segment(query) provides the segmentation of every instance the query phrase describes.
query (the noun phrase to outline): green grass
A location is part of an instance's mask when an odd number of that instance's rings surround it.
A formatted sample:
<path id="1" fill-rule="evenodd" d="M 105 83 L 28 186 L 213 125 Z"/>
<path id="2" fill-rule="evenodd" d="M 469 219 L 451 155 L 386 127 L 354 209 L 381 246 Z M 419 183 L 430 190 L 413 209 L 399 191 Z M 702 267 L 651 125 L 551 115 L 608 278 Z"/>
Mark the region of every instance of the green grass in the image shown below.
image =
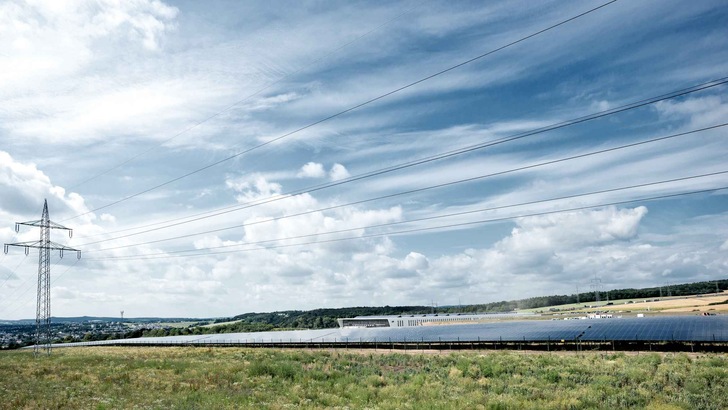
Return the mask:
<path id="1" fill-rule="evenodd" d="M 721 354 L 691 356 L 684 354 L 645 354 L 635 355 L 594 353 L 564 354 L 501 352 L 460 352 L 433 354 L 255 349 L 232 348 L 140 348 L 95 347 L 55 349 L 51 356 L 35 358 L 27 351 L 3 352 L 0 356 L 0 408 L 95 409 L 137 408 L 142 409 L 250 408 L 429 409 L 598 409 L 637 408 L 660 409 L 728 409 L 728 356 Z"/>

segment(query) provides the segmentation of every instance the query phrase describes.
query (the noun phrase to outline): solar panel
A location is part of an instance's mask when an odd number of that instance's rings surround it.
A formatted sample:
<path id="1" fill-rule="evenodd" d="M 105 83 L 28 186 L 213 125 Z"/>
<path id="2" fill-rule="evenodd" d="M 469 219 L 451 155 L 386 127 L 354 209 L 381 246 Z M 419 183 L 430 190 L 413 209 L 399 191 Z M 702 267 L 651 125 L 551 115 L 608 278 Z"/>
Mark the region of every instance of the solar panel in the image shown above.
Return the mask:
<path id="1" fill-rule="evenodd" d="M 629 318 L 593 321 L 581 340 L 593 341 L 608 340 L 616 340 L 627 341 L 631 340 L 644 341 L 728 341 L 728 316 L 673 316 L 667 317 Z"/>
<path id="2" fill-rule="evenodd" d="M 223 344 L 330 343 L 364 342 L 368 343 L 411 342 L 522 342 L 569 341 L 686 341 L 723 342 L 728 341 L 728 316 L 691 316 L 683 316 L 569 320 L 527 320 L 469 324 L 379 328 L 350 328 L 199 335 L 113 340 L 57 345 L 58 346 L 118 344 Z"/>

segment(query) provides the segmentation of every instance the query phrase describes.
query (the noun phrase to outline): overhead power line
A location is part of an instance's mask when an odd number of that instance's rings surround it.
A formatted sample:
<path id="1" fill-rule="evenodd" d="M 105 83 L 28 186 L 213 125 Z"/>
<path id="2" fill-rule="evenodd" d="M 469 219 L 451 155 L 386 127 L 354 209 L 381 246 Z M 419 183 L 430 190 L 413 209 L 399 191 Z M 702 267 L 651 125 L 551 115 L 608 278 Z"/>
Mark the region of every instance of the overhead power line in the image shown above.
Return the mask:
<path id="1" fill-rule="evenodd" d="M 606 110 L 601 111 L 539 128 L 505 137 L 497 140 L 480 143 L 437 154 L 423 158 L 375 170 L 333 182 L 311 186 L 304 188 L 287 192 L 267 198 L 246 203 L 227 206 L 185 217 L 175 218 L 160 222 L 105 233 L 105 235 L 126 232 L 139 229 L 150 228 L 145 230 L 109 239 L 113 240 L 142 234 L 190 223 L 233 212 L 282 200 L 299 194 L 310 193 L 369 178 L 451 157 L 536 135 L 597 119 L 683 96 L 722 85 L 728 83 L 728 76 L 686 88 L 644 99 Z M 107 240 L 99 240 L 88 244 L 100 243 Z M 156 225 L 168 224 L 162 227 Z M 85 236 L 91 237 L 103 234 Z"/>
<path id="2" fill-rule="evenodd" d="M 187 173 L 141 191 L 69 218 L 63 221 L 71 220 L 81 216 L 114 206 L 118 204 L 173 183 L 226 162 L 310 128 L 348 113 L 395 94 L 419 84 L 500 51 L 554 29 L 598 10 L 618 1 L 612 0 L 542 29 L 516 40 L 464 61 L 378 96 L 313 122 L 294 130 L 229 156 Z"/>
<path id="3" fill-rule="evenodd" d="M 88 258 L 90 260 L 122 260 L 155 259 L 158 254 L 162 258 L 173 257 L 169 254 L 196 252 L 203 250 L 208 250 L 250 245 L 259 245 L 267 243 L 344 233 L 368 229 L 386 227 L 465 215 L 549 202 L 620 191 L 700 178 L 728 173 L 728 170 L 710 173 L 617 188 L 607 189 L 578 194 L 501 206 L 485 208 L 402 221 L 398 221 L 326 232 L 315 233 L 283 238 L 278 238 L 260 241 L 185 250 L 171 251 L 153 254 Z M 649 197 L 584 206 L 552 211 L 537 212 L 489 219 L 405 230 L 399 231 L 365 235 L 351 238 L 342 238 L 310 242 L 302 244 L 269 246 L 265 248 L 272 248 L 310 244 L 333 242 L 340 240 L 349 240 L 390 235 L 397 235 L 441 229 L 474 225 L 550 214 L 566 212 L 645 201 L 670 198 L 692 194 L 711 192 L 728 188 L 728 186 L 722 187 Z M 184 256 L 206 256 L 240 251 L 235 251 L 198 254 Z M 260 248 L 251 248 L 250 250 L 255 250 Z"/>
<path id="4" fill-rule="evenodd" d="M 524 166 L 458 180 L 390 194 L 342 204 L 266 219 L 209 230 L 139 243 L 123 245 L 87 251 L 88 252 L 99 252 L 164 242 L 218 232 L 286 219 L 365 203 L 405 195 L 441 188 L 507 174 L 559 163 L 634 147 L 684 136 L 728 126 L 728 122 L 712 126 L 642 141 L 571 156 Z M 81 244 L 82 247 L 128 237 L 134 234 Z"/>

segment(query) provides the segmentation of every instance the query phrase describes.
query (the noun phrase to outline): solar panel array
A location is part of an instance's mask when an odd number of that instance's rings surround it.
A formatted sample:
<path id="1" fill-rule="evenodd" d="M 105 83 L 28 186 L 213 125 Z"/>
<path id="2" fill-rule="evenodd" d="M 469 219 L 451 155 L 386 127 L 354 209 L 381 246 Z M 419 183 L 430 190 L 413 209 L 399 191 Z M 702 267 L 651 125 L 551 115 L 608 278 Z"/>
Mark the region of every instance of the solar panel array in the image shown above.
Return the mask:
<path id="1" fill-rule="evenodd" d="M 644 341 L 728 341 L 728 316 L 679 316 L 675 317 L 627 318 L 616 320 L 594 321 L 580 339 L 585 341 L 616 340 L 627 341 L 631 340 Z"/>
<path id="2" fill-rule="evenodd" d="M 576 321 L 533 321 L 514 321 L 458 325 L 442 325 L 407 327 L 366 329 L 360 328 L 341 329 L 342 336 L 355 340 L 361 340 L 366 342 L 387 341 L 403 342 L 412 341 L 432 342 L 445 341 L 453 342 L 460 341 L 520 341 L 524 340 L 533 341 L 541 341 L 567 339 L 572 340 L 584 331 L 587 325 Z"/>
<path id="3" fill-rule="evenodd" d="M 665 317 L 625 318 L 573 320 L 526 320 L 489 323 L 382 328 L 352 328 L 223 334 L 179 336 L 114 340 L 66 344 L 56 346 L 120 344 L 218 344 L 337 343 L 468 342 L 514 342 L 577 341 L 673 341 L 728 342 L 728 316 L 672 316 Z"/>

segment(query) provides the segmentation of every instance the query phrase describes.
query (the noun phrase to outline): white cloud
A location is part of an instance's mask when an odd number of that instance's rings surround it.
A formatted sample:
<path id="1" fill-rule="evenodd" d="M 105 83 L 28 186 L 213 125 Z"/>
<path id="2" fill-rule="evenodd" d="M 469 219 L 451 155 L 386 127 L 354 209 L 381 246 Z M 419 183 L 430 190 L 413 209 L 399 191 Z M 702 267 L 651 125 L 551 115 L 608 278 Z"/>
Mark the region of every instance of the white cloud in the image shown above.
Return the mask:
<path id="1" fill-rule="evenodd" d="M 322 163 L 309 162 L 302 166 L 296 176 L 299 178 L 321 178 L 327 175 Z M 334 163 L 328 173 L 329 177 L 332 181 L 336 181 L 348 178 L 350 174 L 344 165 L 338 163 Z"/>
<path id="2" fill-rule="evenodd" d="M 96 1 L 80 0 L 61 2 L 29 2 L 9 1 L 0 5 L 0 47 L 9 53 L 0 56 L 0 77 L 4 86 L 19 87 L 29 81 L 38 87 L 38 79 L 50 80 L 55 77 L 68 75 L 85 68 L 104 45 L 101 40 L 114 36 L 128 39 L 127 44 L 140 43 L 146 50 L 158 50 L 162 35 L 175 27 L 173 21 L 178 13 L 177 9 L 156 0 L 148 1 L 143 0 L 118 2 L 109 0 Z"/>
<path id="3" fill-rule="evenodd" d="M 294 92 L 290 92 L 262 98 L 256 100 L 249 108 L 251 110 L 268 110 L 297 99 L 301 96 Z"/>
<path id="4" fill-rule="evenodd" d="M 417 252 L 410 252 L 405 258 L 402 262 L 402 268 L 406 270 L 414 271 L 427 269 L 429 266 L 429 262 L 426 256 Z"/>
<path id="5" fill-rule="evenodd" d="M 347 178 L 351 175 L 343 164 L 335 163 L 331 168 L 329 172 L 329 176 L 331 180 L 336 181 Z"/>
<path id="6" fill-rule="evenodd" d="M 470 249 L 458 254 L 442 256 L 431 261 L 423 276 L 434 283 L 443 284 L 454 290 L 442 292 L 442 297 L 449 297 L 451 301 L 458 295 L 492 294 L 490 299 L 505 300 L 545 294 L 544 289 L 551 289 L 550 293 L 573 293 L 577 285 L 584 291 L 596 273 L 607 288 L 654 286 L 665 281 L 664 274 L 672 281 L 699 281 L 722 276 L 728 273 L 728 258 L 718 252 L 706 252 L 697 241 L 690 246 L 685 246 L 685 238 L 695 235 L 695 228 L 701 225 L 699 220 L 687 221 L 665 238 L 644 239 L 637 236 L 640 224 L 648 211 L 643 207 L 618 209 L 614 208 L 566 213 L 544 217 L 520 218 L 511 233 L 490 247 L 479 249 Z M 716 234 L 705 231 L 700 240 L 710 242 Z M 723 214 L 716 222 L 721 225 L 727 221 Z"/>
<path id="7" fill-rule="evenodd" d="M 309 162 L 304 164 L 299 171 L 296 176 L 299 178 L 320 178 L 325 177 L 326 173 L 322 164 L 314 162 Z"/>
<path id="8" fill-rule="evenodd" d="M 4 151 L 0 151 L 0 195 L 3 199 L 2 210 L 13 215 L 21 215 L 26 216 L 38 213 L 42 210 L 42 202 L 43 198 L 49 199 L 49 206 L 56 216 L 62 215 L 66 217 L 73 216 L 89 211 L 83 198 L 79 195 L 72 192 L 67 194 L 64 188 L 52 184 L 50 178 L 34 164 L 16 161 L 11 155 Z M 88 215 L 84 219 L 89 222 L 94 216 Z"/>
<path id="9" fill-rule="evenodd" d="M 725 121 L 726 116 L 728 116 L 728 105 L 722 96 L 691 97 L 683 101 L 668 100 L 659 102 L 655 105 L 655 109 L 663 116 L 668 118 L 682 120 L 687 120 L 692 128 L 705 127 L 719 124 Z"/>
<path id="10" fill-rule="evenodd" d="M 252 174 L 237 178 L 228 178 L 225 182 L 227 187 L 241 194 L 237 196 L 238 202 L 249 202 L 258 199 L 268 198 L 280 194 L 282 190 L 282 188 L 280 184 L 268 181 L 265 177 L 259 174 Z"/>
<path id="11" fill-rule="evenodd" d="M 99 219 L 102 221 L 107 222 L 114 223 L 116 222 L 116 218 L 112 215 L 107 213 L 104 213 L 100 215 Z"/>

